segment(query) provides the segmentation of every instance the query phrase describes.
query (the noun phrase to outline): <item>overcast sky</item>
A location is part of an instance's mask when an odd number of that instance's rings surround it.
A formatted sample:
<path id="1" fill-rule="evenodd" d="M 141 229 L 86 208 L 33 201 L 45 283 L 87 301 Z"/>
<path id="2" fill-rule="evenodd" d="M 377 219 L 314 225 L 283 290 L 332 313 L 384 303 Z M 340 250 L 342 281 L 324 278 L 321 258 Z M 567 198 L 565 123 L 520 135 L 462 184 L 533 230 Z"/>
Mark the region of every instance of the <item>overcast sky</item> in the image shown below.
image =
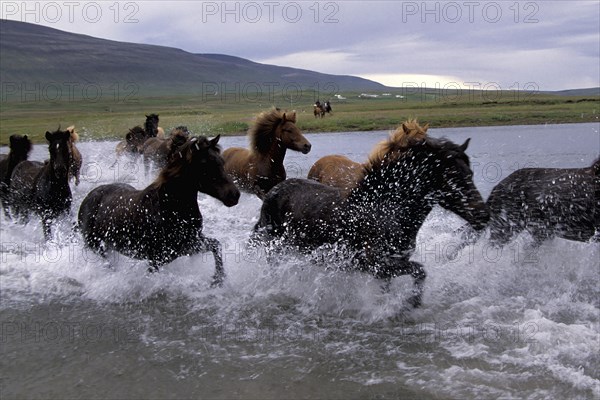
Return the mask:
<path id="1" fill-rule="evenodd" d="M 36 23 L 59 29 L 114 40 L 171 46 L 195 53 L 218 53 L 238 56 L 258 62 L 303 68 L 325 73 L 355 75 L 375 80 L 390 86 L 417 85 L 448 87 L 455 86 L 496 89 L 524 89 L 557 90 L 600 86 L 600 1 L 465 1 L 443 2 L 403 1 L 277 1 L 233 2 L 211 1 L 41 1 L 29 2 L 1 1 L 1 18 Z"/>

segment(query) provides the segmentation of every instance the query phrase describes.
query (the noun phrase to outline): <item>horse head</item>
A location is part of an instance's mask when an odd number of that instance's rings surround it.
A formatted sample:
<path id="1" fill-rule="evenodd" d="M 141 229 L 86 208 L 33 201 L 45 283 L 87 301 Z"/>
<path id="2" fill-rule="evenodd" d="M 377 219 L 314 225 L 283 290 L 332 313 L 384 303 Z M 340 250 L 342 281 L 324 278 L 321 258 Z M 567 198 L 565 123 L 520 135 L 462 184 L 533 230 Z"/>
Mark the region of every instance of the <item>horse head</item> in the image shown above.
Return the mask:
<path id="1" fill-rule="evenodd" d="M 16 159 L 23 160 L 27 159 L 28 155 L 32 149 L 33 145 L 31 141 L 27 135 L 21 135 L 15 134 L 10 136 L 10 151 Z"/>
<path id="2" fill-rule="evenodd" d="M 435 187 L 433 198 L 439 205 L 463 218 L 476 230 L 484 229 L 487 225 L 489 218 L 489 211 L 481 195 L 475 186 L 469 159 L 465 152 L 471 139 L 466 140 L 461 146 L 447 140 L 429 139 L 424 141 L 423 146 L 433 148 L 435 156 L 426 158 L 430 165 L 435 165 L 434 169 L 433 180 Z"/>
<path id="3" fill-rule="evenodd" d="M 210 140 L 203 136 L 198 136 L 187 141 L 175 151 L 173 156 L 168 165 L 161 173 L 161 178 L 163 181 L 169 179 L 167 175 L 163 173 L 166 171 L 171 171 L 170 176 L 182 176 L 188 182 L 184 185 L 192 185 L 199 191 L 214 197 L 222 202 L 228 207 L 233 206 L 237 204 L 240 196 L 240 192 L 224 169 L 224 161 L 220 153 L 220 148 L 218 144 L 220 136 Z"/>
<path id="4" fill-rule="evenodd" d="M 264 155 L 271 155 L 270 153 L 277 148 L 289 149 L 307 154 L 311 148 L 311 144 L 302 134 L 296 125 L 296 112 L 288 113 L 276 107 L 271 109 L 258 115 L 254 124 L 249 130 L 248 134 L 252 151 Z M 276 148 L 273 144 L 277 144 Z"/>
<path id="5" fill-rule="evenodd" d="M 284 147 L 295 151 L 299 151 L 305 154 L 309 153 L 311 149 L 311 143 L 303 136 L 301 131 L 296 125 L 296 113 L 283 113 L 279 124 L 276 129 L 276 139 L 281 142 Z"/>
<path id="6" fill-rule="evenodd" d="M 46 132 L 45 137 L 49 144 L 50 161 L 49 161 L 52 173 L 57 178 L 68 177 L 70 163 L 71 161 L 71 148 L 69 142 L 71 137 L 71 133 L 69 130 L 61 131 L 60 127 L 54 132 Z"/>
<path id="7" fill-rule="evenodd" d="M 149 114 L 151 115 L 146 115 L 146 121 L 144 127 L 146 138 L 152 137 L 156 137 L 158 135 L 158 131 L 159 117 L 157 114 Z"/>

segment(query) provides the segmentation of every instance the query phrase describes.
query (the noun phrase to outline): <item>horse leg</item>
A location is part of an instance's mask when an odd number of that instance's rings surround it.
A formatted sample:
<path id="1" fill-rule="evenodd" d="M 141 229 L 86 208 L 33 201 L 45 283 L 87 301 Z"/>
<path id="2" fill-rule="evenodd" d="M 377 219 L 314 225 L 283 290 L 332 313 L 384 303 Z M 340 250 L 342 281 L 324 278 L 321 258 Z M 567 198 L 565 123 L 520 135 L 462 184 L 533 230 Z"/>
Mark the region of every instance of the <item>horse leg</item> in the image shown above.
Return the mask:
<path id="1" fill-rule="evenodd" d="M 404 259 L 396 260 L 391 269 L 383 269 L 381 273 L 376 276 L 379 278 L 384 279 L 384 284 L 382 285 L 382 289 L 389 290 L 389 285 L 392 278 L 395 277 L 410 274 L 413 278 L 413 285 L 412 296 L 407 299 L 407 302 L 415 308 L 419 307 L 422 302 L 422 296 L 425 278 L 426 278 L 426 273 L 423 267 L 423 265 L 417 262 Z"/>
<path id="2" fill-rule="evenodd" d="M 222 247 L 220 243 L 217 239 L 207 237 L 200 234 L 199 239 L 197 250 L 199 252 L 205 252 L 209 251 L 213 254 L 215 261 L 215 273 L 212 280 L 211 287 L 221 287 L 225 276 L 223 265 L 222 252 Z"/>
<path id="3" fill-rule="evenodd" d="M 421 263 L 410 261 L 411 269 L 410 273 L 414 280 L 413 287 L 413 295 L 408 299 L 408 303 L 412 305 L 415 309 L 421 305 L 424 282 L 426 277 L 426 273 Z"/>
<path id="4" fill-rule="evenodd" d="M 54 221 L 54 217 L 47 215 L 42 215 L 42 221 L 44 236 L 45 241 L 49 241 L 51 238 L 51 227 Z"/>

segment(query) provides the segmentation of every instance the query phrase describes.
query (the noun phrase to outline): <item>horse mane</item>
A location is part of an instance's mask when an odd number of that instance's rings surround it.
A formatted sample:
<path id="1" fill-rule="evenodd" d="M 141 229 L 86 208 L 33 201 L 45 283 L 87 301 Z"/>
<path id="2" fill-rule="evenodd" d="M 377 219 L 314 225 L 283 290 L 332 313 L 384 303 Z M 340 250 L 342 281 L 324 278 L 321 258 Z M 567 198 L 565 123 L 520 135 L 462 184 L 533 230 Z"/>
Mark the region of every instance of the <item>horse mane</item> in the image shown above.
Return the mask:
<path id="1" fill-rule="evenodd" d="M 160 172 L 153 185 L 160 187 L 174 178 L 181 176 L 182 172 L 186 165 L 190 164 L 192 160 L 192 146 L 196 146 L 198 148 L 207 148 L 211 146 L 209 139 L 203 136 L 199 136 L 185 141 L 181 146 L 173 146 L 177 148 L 172 152 L 172 156 L 167 159 L 167 164 Z M 218 144 L 214 147 L 220 154 L 221 148 Z"/>
<path id="2" fill-rule="evenodd" d="M 145 134 L 145 130 L 140 126 L 136 126 L 130 129 L 129 128 L 129 133 L 130 133 L 136 137 L 143 137 Z"/>
<path id="3" fill-rule="evenodd" d="M 76 126 L 72 125 L 65 129 L 70 132 L 72 142 L 75 142 L 79 140 L 79 135 L 77 131 L 76 132 L 75 127 Z"/>
<path id="4" fill-rule="evenodd" d="M 367 170 L 371 170 L 374 166 L 381 165 L 386 158 L 388 161 L 404 153 L 410 146 L 416 142 L 424 140 L 427 136 L 426 134 L 430 124 L 421 127 L 416 119 L 409 119 L 401 124 L 388 138 L 380 142 L 374 147 L 369 155 L 368 160 L 364 165 Z"/>
<path id="5" fill-rule="evenodd" d="M 288 113 L 284 110 L 277 108 L 272 108 L 270 111 L 263 112 L 258 115 L 254 124 L 248 131 L 250 142 L 251 151 L 263 154 L 268 153 L 275 137 L 275 130 L 278 125 L 288 121 L 295 123 L 296 121 L 296 112 L 294 111 Z"/>
<path id="6" fill-rule="evenodd" d="M 167 143 L 169 144 L 169 149 L 166 160 L 170 160 L 175 153 L 178 152 L 181 147 L 188 141 L 189 133 L 187 130 L 183 130 L 178 128 L 172 130 L 169 138 Z"/>
<path id="7" fill-rule="evenodd" d="M 182 134 L 186 136 L 189 136 L 190 132 L 188 129 L 188 127 L 183 125 L 181 125 L 172 129 L 170 133 L 170 136 L 179 135 L 177 134 Z"/>

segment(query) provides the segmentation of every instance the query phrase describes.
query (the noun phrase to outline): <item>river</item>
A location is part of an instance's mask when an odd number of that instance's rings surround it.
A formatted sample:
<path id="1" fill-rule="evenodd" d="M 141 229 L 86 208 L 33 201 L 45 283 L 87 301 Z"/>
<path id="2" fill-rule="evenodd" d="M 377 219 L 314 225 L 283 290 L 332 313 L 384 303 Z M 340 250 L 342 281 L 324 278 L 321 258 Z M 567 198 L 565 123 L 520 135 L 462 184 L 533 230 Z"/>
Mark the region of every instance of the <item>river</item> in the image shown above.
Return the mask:
<path id="1" fill-rule="evenodd" d="M 414 259 L 423 263 L 428 274 L 421 308 L 406 312 L 403 302 L 411 288 L 411 278 L 396 278 L 387 294 L 370 275 L 326 269 L 311 258 L 288 253 L 271 266 L 260 251 L 247 251 L 245 244 L 258 217 L 261 201 L 245 193 L 236 207 L 228 208 L 206 195 L 198 195 L 206 234 L 222 241 L 227 278 L 223 288 L 209 289 L 214 263 L 210 253 L 177 259 L 156 274 L 146 274 L 146 263 L 111 253 L 109 265 L 82 247 L 80 235 L 72 233 L 71 224 L 85 195 L 96 185 L 124 180 L 141 189 L 153 179 L 144 176 L 141 166 L 122 161 L 113 166 L 115 142 L 83 142 L 78 145 L 84 157 L 82 184 L 73 188 L 74 201 L 71 216 L 60 224 L 52 242 L 44 244 L 40 222 L 34 218 L 24 228 L 1 217 L 0 312 L 0 395 L 4 398 L 187 398 L 243 399 L 316 398 L 338 399 L 451 398 L 600 398 L 600 244 L 552 239 L 534 250 L 527 234 L 522 234 L 500 251 L 491 248 L 485 236 L 453 257 L 454 230 L 462 225 L 461 218 L 435 207 L 420 231 Z M 587 167 L 600 153 L 600 123 L 584 124 L 431 129 L 428 133 L 462 143 L 468 137 L 475 182 L 485 199 L 500 180 L 517 168 L 532 166 L 559 167 Z M 287 176 L 305 176 L 314 161 L 326 154 L 344 154 L 358 161 L 365 160 L 372 146 L 389 132 L 367 132 L 308 134 L 313 150 L 307 155 L 288 152 L 286 160 Z M 245 137 L 223 137 L 222 147 L 246 145 Z M 36 146 L 30 159 L 46 159 L 47 146 Z"/>

